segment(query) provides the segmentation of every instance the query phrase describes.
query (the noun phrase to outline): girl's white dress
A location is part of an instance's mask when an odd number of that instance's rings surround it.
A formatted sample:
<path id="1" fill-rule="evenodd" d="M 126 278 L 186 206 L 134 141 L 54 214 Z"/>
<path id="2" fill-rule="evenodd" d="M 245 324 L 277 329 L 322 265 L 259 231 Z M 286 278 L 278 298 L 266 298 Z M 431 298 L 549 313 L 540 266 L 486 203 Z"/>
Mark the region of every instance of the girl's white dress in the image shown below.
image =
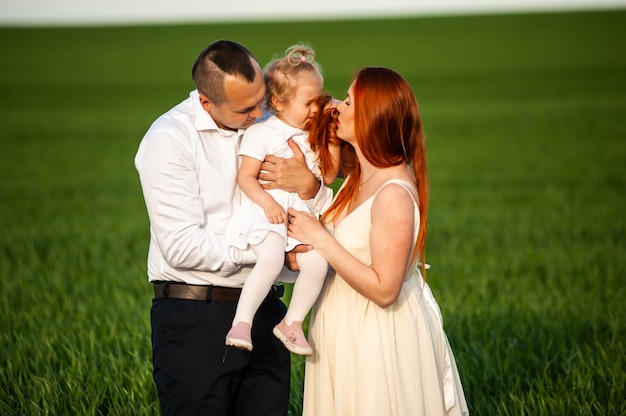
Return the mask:
<path id="1" fill-rule="evenodd" d="M 303 416 L 410 416 L 465 415 L 469 414 L 455 360 L 443 328 L 441 314 L 436 301 L 416 266 L 412 265 L 407 271 L 399 297 L 393 305 L 383 308 L 356 292 L 334 271 L 330 270 L 323 289 L 312 312 L 309 330 L 309 341 L 315 353 L 306 360 Z M 330 223 L 329 230 L 341 245 L 365 264 L 371 264 L 369 241 L 371 222 L 370 212 L 375 195 L 345 217 L 334 229 Z M 417 196 L 412 187 L 404 181 L 393 180 L 405 187 L 417 202 Z M 415 202 L 415 236 L 419 228 L 419 210 Z"/>
<path id="2" fill-rule="evenodd" d="M 296 142 L 304 154 L 307 165 L 316 177 L 321 178 L 318 155 L 312 151 L 308 142 L 308 132 L 291 126 L 274 116 L 249 127 L 243 137 L 239 152 L 240 156 L 248 156 L 263 161 L 267 155 L 273 155 L 284 158 L 292 157 L 293 153 L 287 142 L 291 138 Z M 269 232 L 273 231 L 284 237 L 286 244 L 285 250 L 289 251 L 301 242 L 287 236 L 287 228 L 285 224 L 271 224 L 267 219 L 262 208 L 250 200 L 246 195 L 242 192 L 242 203 L 233 215 L 226 231 L 229 244 L 245 251 L 249 244 L 258 244 L 263 241 Z M 311 212 L 310 207 L 295 193 L 291 193 L 278 189 L 266 190 L 286 211 L 290 206 L 301 211 Z"/>

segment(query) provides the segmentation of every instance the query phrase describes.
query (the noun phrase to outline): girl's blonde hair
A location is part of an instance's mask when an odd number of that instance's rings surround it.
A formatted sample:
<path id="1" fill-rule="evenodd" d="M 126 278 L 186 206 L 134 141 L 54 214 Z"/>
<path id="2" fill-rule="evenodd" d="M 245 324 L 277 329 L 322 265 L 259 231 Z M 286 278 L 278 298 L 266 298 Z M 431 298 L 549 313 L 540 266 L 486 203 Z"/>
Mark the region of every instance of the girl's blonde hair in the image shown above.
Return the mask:
<path id="1" fill-rule="evenodd" d="M 274 60 L 267 65 L 264 71 L 264 79 L 266 87 L 265 104 L 265 108 L 270 111 L 276 113 L 276 109 L 273 103 L 274 99 L 285 102 L 294 98 L 298 87 L 300 76 L 305 74 L 316 76 L 323 82 L 320 66 L 314 61 L 315 57 L 315 53 L 312 48 L 301 44 L 296 44 L 287 49 L 284 57 Z"/>

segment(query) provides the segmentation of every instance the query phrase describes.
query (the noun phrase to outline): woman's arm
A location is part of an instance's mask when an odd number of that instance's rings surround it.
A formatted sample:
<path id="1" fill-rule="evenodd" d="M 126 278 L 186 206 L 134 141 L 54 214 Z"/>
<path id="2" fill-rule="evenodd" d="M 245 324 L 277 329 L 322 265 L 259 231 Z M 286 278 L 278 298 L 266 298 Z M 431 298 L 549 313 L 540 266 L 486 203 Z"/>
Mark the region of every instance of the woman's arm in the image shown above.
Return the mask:
<path id="1" fill-rule="evenodd" d="M 413 240 L 414 218 L 414 205 L 411 196 L 399 185 L 390 184 L 381 190 L 374 201 L 371 210 L 372 227 L 371 225 L 370 241 L 372 265 L 368 266 L 347 252 L 322 226 L 312 215 L 291 209 L 289 211 L 290 216 L 289 235 L 313 246 L 346 282 L 358 292 L 382 307 L 386 307 L 394 303 L 398 296 L 402 285 L 410 255 Z"/>
<path id="2" fill-rule="evenodd" d="M 257 177 L 261 169 L 262 161 L 256 159 L 248 156 L 243 156 L 242 162 L 237 175 L 237 183 L 248 198 L 261 207 L 269 221 L 274 224 L 283 223 L 287 224 L 288 219 L 287 214 L 281 205 L 276 202 L 270 194 L 265 191 L 258 181 Z"/>

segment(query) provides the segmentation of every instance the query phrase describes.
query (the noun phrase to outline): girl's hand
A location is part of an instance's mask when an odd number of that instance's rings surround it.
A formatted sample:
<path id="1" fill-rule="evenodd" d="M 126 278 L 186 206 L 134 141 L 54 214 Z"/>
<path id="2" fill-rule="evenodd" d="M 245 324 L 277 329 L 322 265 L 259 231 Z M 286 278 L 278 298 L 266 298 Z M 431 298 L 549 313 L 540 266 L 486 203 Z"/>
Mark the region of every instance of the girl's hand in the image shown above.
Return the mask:
<path id="1" fill-rule="evenodd" d="M 298 240 L 311 245 L 315 247 L 323 235 L 327 233 L 319 220 L 313 215 L 309 213 L 289 208 L 288 213 L 289 217 L 288 222 L 288 236 L 292 237 Z"/>
<path id="2" fill-rule="evenodd" d="M 264 212 L 268 220 L 272 224 L 278 224 L 283 223 L 288 226 L 288 216 L 280 204 L 274 203 L 264 208 Z"/>

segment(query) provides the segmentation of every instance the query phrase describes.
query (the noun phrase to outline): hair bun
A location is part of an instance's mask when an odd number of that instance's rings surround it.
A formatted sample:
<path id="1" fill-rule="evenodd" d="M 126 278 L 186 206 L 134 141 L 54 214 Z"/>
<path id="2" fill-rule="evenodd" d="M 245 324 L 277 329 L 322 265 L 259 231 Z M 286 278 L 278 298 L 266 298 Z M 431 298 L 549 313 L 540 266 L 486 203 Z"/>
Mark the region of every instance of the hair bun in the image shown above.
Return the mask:
<path id="1" fill-rule="evenodd" d="M 310 48 L 303 45 L 294 45 L 286 50 L 286 56 L 289 63 L 294 66 L 297 66 L 305 62 L 313 63 L 315 58 L 315 52 Z"/>

